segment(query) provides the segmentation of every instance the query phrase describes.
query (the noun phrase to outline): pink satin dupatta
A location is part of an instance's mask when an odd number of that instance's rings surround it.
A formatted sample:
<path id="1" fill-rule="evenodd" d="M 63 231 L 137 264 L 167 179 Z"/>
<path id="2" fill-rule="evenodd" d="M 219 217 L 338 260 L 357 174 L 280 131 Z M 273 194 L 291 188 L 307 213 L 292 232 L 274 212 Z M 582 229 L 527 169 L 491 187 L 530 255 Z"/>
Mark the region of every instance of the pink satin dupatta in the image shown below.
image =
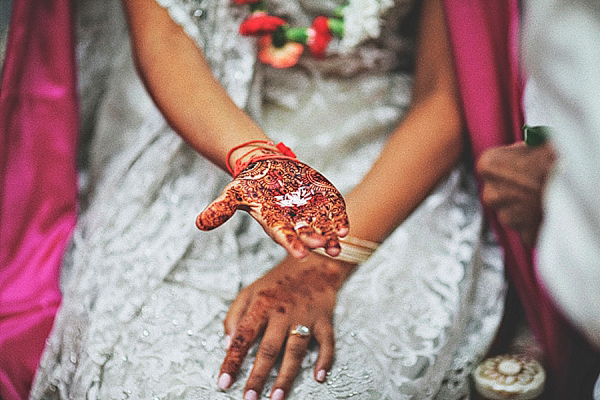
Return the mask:
<path id="1" fill-rule="evenodd" d="M 27 398 L 35 371 L 61 299 L 59 288 L 59 271 L 65 249 L 70 239 L 76 221 L 76 172 L 75 159 L 78 128 L 78 116 L 74 51 L 73 10 L 70 0 L 14 0 L 0 91 L 0 360 L 0 397 L 4 400 Z"/>

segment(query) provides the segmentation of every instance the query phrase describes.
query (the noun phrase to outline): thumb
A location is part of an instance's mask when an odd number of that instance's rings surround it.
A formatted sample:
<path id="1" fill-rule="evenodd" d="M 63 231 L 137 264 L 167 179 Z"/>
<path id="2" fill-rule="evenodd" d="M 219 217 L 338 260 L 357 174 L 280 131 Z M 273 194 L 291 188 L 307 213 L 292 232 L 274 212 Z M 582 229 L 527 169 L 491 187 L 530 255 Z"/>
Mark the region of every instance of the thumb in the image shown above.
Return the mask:
<path id="1" fill-rule="evenodd" d="M 231 195 L 230 189 L 226 188 L 221 196 L 208 205 L 196 218 L 196 225 L 198 229 L 206 231 L 211 230 L 221 225 L 229 219 L 235 212 L 239 206 L 239 202 L 235 200 L 235 196 Z"/>

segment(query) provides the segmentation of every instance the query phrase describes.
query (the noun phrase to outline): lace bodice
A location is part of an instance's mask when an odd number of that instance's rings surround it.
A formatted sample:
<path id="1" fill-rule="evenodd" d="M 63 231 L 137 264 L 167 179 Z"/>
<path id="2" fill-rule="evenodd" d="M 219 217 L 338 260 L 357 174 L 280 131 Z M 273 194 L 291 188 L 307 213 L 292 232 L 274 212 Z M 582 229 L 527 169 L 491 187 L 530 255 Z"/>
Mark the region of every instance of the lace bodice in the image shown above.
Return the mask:
<path id="1" fill-rule="evenodd" d="M 283 250 L 267 237 L 257 223 L 241 212 L 213 232 L 198 232 L 193 224 L 196 214 L 218 195 L 230 178 L 192 150 L 170 128 L 145 91 L 133 67 L 128 43 L 121 43 L 109 69 L 106 89 L 101 92 L 89 160 L 88 200 L 80 218 L 66 267 L 65 296 L 34 384 L 32 398 L 81 398 L 238 399 L 257 349 L 253 348 L 237 380 L 227 392 L 217 391 L 217 373 L 224 357 L 222 320 L 240 288 L 254 281 L 284 256 Z M 336 361 L 323 385 L 312 378 L 317 349 L 310 348 L 289 398 L 293 399 L 378 399 L 455 398 L 468 393 L 467 373 L 492 340 L 501 315 L 505 287 L 499 250 L 485 229 L 472 177 L 467 170 L 459 166 L 350 278 L 340 291 L 335 313 Z M 410 39 L 398 34 L 367 40 L 352 50 L 332 47 L 332 55 L 322 62 L 305 56 L 292 70 L 275 70 L 257 63 L 253 39 L 239 37 L 237 29 L 246 9 L 227 1 L 157 0 L 204 50 L 217 76 L 238 104 L 244 106 L 274 140 L 284 141 L 302 159 L 325 175 L 345 194 L 367 171 L 410 103 L 411 74 L 394 58 L 409 60 L 412 49 Z M 268 1 L 275 12 L 299 22 L 338 6 L 338 1 Z M 382 31 L 393 28 L 410 11 L 401 0 L 385 17 Z M 267 395 L 278 370 L 273 370 L 266 386 Z"/>

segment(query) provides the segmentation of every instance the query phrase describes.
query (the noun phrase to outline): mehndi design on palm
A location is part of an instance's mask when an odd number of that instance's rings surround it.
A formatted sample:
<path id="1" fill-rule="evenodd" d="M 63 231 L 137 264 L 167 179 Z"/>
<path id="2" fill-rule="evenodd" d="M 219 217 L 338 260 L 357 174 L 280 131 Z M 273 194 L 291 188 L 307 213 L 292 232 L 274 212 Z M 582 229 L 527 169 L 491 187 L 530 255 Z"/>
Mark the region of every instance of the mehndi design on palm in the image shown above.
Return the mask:
<path id="1" fill-rule="evenodd" d="M 345 209 L 345 203 L 339 191 L 322 175 L 312 168 L 295 160 L 283 159 L 268 159 L 251 163 L 225 188 L 220 197 L 214 201 L 197 217 L 196 224 L 200 230 L 211 230 L 223 224 L 239 209 L 249 212 L 263 227 L 269 235 L 295 257 L 304 257 L 310 248 L 324 247 L 331 256 L 339 254 L 339 237 L 345 236 L 348 231 L 348 220 Z"/>

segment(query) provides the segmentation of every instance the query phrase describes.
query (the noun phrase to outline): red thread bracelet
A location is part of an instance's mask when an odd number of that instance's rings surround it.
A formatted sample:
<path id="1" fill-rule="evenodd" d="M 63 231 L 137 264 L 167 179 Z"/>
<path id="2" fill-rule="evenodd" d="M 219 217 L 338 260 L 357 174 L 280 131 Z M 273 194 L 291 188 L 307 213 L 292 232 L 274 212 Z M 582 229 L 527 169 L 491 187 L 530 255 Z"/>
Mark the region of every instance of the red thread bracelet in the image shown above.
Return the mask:
<path id="1" fill-rule="evenodd" d="M 274 142 L 267 140 L 250 140 L 252 141 L 245 142 L 230 149 L 227 154 L 226 159 L 226 165 L 228 170 L 234 178 L 252 162 L 269 159 L 286 159 L 297 160 L 296 156 L 291 149 L 286 146 L 280 141 L 276 146 Z M 236 160 L 233 169 L 230 164 L 230 157 L 233 152 L 238 149 L 253 144 L 257 144 L 268 145 L 266 146 L 257 146 L 253 149 L 247 152 Z M 241 162 L 240 160 L 253 152 L 261 149 L 274 152 L 271 154 L 264 154 L 252 157 L 250 157 L 246 162 Z"/>

